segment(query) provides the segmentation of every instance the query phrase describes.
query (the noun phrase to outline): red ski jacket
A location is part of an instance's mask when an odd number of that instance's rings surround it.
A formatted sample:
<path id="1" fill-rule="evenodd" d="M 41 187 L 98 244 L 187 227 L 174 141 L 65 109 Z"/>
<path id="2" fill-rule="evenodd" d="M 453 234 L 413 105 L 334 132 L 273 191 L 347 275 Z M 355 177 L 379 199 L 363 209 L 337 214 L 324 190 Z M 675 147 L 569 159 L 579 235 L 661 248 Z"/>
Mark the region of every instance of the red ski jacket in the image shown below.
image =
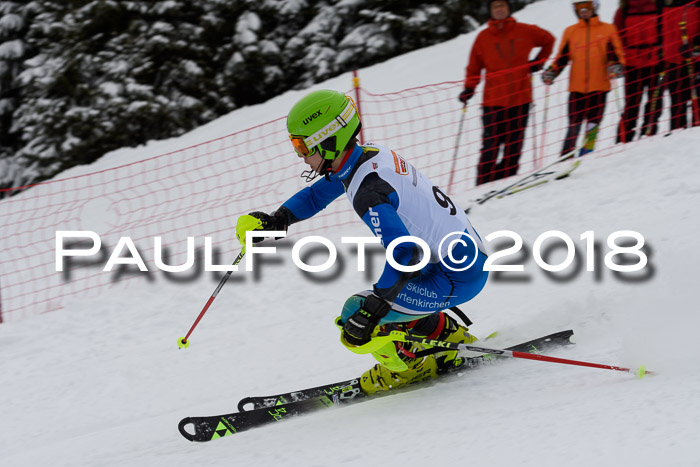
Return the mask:
<path id="1" fill-rule="evenodd" d="M 554 36 L 547 31 L 537 26 L 517 22 L 514 18 L 510 17 L 500 21 L 490 20 L 488 28 L 479 33 L 473 45 L 466 71 L 465 88 L 474 89 L 480 82 L 482 70 L 486 70 L 483 106 L 512 107 L 532 102 L 532 91 L 530 77 L 529 54 L 533 48 L 542 47 L 535 60 L 543 63 L 552 52 L 555 40 Z"/>
<path id="2" fill-rule="evenodd" d="M 615 14 L 614 23 L 618 30 L 624 49 L 627 67 L 652 67 L 658 64 L 661 44 L 661 25 L 660 10 L 656 0 L 638 0 L 628 2 L 626 7 L 618 9 Z"/>
<path id="3" fill-rule="evenodd" d="M 692 2 L 688 2 L 684 5 L 676 6 L 684 2 L 673 1 L 671 6 L 664 6 L 662 13 L 662 31 L 663 57 L 664 61 L 674 64 L 680 64 L 685 62 L 685 58 L 681 53 L 681 47 L 683 43 L 682 34 L 681 22 L 685 21 L 687 34 L 690 47 L 697 46 L 700 41 L 698 37 L 700 33 L 700 1 L 696 1 Z"/>

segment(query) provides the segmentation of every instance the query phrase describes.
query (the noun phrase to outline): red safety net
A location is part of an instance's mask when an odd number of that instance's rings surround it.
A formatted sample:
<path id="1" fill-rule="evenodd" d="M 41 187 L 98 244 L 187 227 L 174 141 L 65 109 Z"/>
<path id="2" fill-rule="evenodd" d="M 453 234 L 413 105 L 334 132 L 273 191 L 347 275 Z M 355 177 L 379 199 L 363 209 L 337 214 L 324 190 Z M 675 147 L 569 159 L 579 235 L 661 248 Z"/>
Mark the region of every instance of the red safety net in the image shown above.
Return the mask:
<path id="1" fill-rule="evenodd" d="M 212 237 L 215 253 L 214 264 L 228 264 L 240 249 L 234 233 L 237 216 L 255 210 L 271 211 L 307 184 L 298 176 L 305 167 L 295 156 L 287 136 L 284 116 L 270 122 L 172 152 L 88 174 L 41 183 L 0 202 L 0 319 L 9 320 L 63 308 L 67 300 L 93 296 L 113 287 L 128 288 L 130 283 L 146 280 L 134 265 L 104 273 L 103 266 L 122 237 L 131 237 L 149 270 L 154 270 L 154 237 L 161 237 L 168 254 L 163 262 L 179 266 L 187 260 L 187 237 L 197 237 L 197 247 L 201 249 L 204 237 Z M 350 90 L 360 105 L 363 124 L 362 139 L 394 149 L 452 196 L 464 200 L 500 185 L 476 186 L 477 170 L 482 157 L 484 124 L 481 85 L 469 103 L 465 114 L 457 97 L 464 86 L 461 80 L 427 85 L 379 95 L 361 87 Z M 685 34 L 667 25 L 661 37 L 679 47 L 688 44 L 684 51 L 644 71 L 632 66 L 627 68 L 627 79 L 612 80 L 593 151 L 586 158 L 609 156 L 646 136 L 642 127 L 645 121 L 659 134 L 700 123 L 697 112 L 698 58 L 693 55 L 693 41 L 698 37 L 698 10 L 693 3 L 693 15 L 672 9 L 661 17 L 685 18 Z M 519 146 L 518 177 L 555 160 L 562 154 L 570 124 L 569 64 L 549 88 L 542 83 L 540 72 L 532 76 L 533 100 L 525 114 L 501 116 L 490 137 L 502 144 L 525 115 L 528 120 L 521 135 L 508 143 Z M 56 231 L 93 231 L 99 235 L 104 251 L 93 257 L 66 259 L 63 273 L 56 270 Z M 332 203 L 327 210 L 292 229 L 298 235 L 341 226 L 358 219 L 348 203 Z M 579 149 L 587 130 L 584 122 L 572 145 Z M 623 112 L 627 127 L 620 133 L 619 126 Z M 657 28 L 659 18 L 651 18 L 648 27 Z M 658 102 L 653 107 L 650 102 L 658 88 Z M 76 246 L 83 248 L 93 245 L 91 240 Z M 509 93 L 507 84 L 498 92 Z M 616 144 L 621 137 L 628 145 Z M 502 147 L 497 160 L 504 158 Z M 125 248 L 121 256 L 131 256 Z"/>

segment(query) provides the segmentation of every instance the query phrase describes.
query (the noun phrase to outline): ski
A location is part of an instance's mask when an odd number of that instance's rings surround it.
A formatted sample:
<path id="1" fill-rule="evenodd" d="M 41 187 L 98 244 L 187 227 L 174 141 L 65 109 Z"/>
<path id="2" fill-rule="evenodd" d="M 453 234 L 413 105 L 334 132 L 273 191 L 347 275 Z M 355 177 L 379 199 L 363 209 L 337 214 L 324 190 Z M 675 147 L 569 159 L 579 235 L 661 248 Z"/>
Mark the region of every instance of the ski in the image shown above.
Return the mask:
<path id="1" fill-rule="evenodd" d="M 205 442 L 227 436 L 329 407 L 348 404 L 370 398 L 360 388 L 359 378 L 308 389 L 273 396 L 244 398 L 238 404 L 240 412 L 221 415 L 198 417 L 186 417 L 179 422 L 178 429 L 184 438 L 194 442 Z M 510 347 L 506 350 L 525 352 L 536 352 L 570 344 L 570 338 L 574 332 L 570 330 L 566 330 Z M 481 367 L 499 357 L 485 355 L 465 358 L 465 364 L 450 372 L 456 373 Z M 253 410 L 243 410 L 248 403 L 253 405 Z M 393 394 L 392 390 L 377 396 Z M 187 430 L 189 426 L 193 432 Z"/>
<path id="2" fill-rule="evenodd" d="M 326 396 L 321 396 L 280 405 L 275 407 L 208 417 L 187 417 L 181 420 L 178 426 L 180 432 L 187 440 L 195 442 L 205 442 L 238 433 L 303 414 L 310 413 L 323 408 L 334 406 L 340 399 L 336 398 L 332 399 Z M 191 424 L 194 428 L 194 434 L 190 433 L 185 428 Z"/>
<path id="3" fill-rule="evenodd" d="M 513 187 L 509 190 L 498 195 L 497 198 L 501 198 L 521 192 L 525 190 L 539 186 L 554 180 L 560 180 L 569 176 L 574 170 L 580 166 L 582 160 L 577 159 L 568 167 L 562 170 L 558 171 L 553 170 L 549 172 L 541 173 L 539 179 L 523 183 Z"/>
<path id="4" fill-rule="evenodd" d="M 551 163 L 542 168 L 522 177 L 509 185 L 499 190 L 492 190 L 473 201 L 472 205 L 465 209 L 465 213 L 469 214 L 472 209 L 477 205 L 481 205 L 494 198 L 502 198 L 504 194 L 507 194 L 513 190 L 523 186 L 529 185 L 536 186 L 535 184 L 542 184 L 541 180 L 548 177 L 557 172 L 554 168 L 557 164 L 573 158 L 579 150 L 583 150 L 585 144 L 585 140 L 584 144 L 561 156 Z"/>
<path id="5" fill-rule="evenodd" d="M 278 405 L 310 398 L 324 396 L 332 397 L 341 393 L 359 389 L 359 379 L 354 379 L 345 381 L 271 396 L 246 397 L 240 400 L 237 407 L 239 411 L 253 410 L 268 407 L 273 407 Z M 572 329 L 552 334 L 510 347 L 505 350 L 528 352 L 537 352 L 543 350 L 547 350 L 565 345 L 571 344 L 569 339 L 573 334 Z M 466 357 L 465 364 L 455 369 L 455 371 L 460 371 L 466 368 L 475 368 L 482 365 L 490 360 L 489 356 Z"/>
<path id="6" fill-rule="evenodd" d="M 286 393 L 270 396 L 265 396 L 247 397 L 240 400 L 238 404 L 238 410 L 241 412 L 280 405 L 321 396 L 333 397 L 343 392 L 354 391 L 359 388 L 359 379 L 352 379 L 344 381 Z"/>

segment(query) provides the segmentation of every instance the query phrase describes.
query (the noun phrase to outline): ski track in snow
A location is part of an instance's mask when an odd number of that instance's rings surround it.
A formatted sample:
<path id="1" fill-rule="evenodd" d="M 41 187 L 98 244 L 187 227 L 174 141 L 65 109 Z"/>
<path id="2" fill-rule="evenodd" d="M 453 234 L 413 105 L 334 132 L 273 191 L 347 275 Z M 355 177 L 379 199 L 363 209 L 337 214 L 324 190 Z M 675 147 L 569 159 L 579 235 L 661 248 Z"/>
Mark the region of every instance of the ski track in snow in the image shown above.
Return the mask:
<path id="1" fill-rule="evenodd" d="M 560 357 L 631 367 L 643 365 L 659 374 L 639 380 L 625 373 L 519 360 L 514 360 L 393 396 L 318 413 L 204 444 L 187 443 L 176 430 L 182 417 L 233 412 L 240 397 L 288 391 L 358 376 L 374 363 L 371 357 L 354 355 L 341 347 L 333 321 L 347 296 L 371 285 L 372 280 L 348 267 L 338 280 L 322 284 L 303 278 L 287 256 L 283 264 L 266 266 L 262 279 L 228 282 L 192 336 L 189 350 L 177 350 L 176 339 L 185 333 L 219 281 L 210 279 L 178 286 L 157 278 L 154 284 L 136 281 L 126 290 L 114 289 L 97 298 L 69 303 L 63 310 L 0 325 L 0 372 L 3 376 L 0 439 L 3 466 L 117 466 L 230 465 L 263 466 L 393 465 L 572 466 L 695 466 L 700 465 L 700 354 L 696 349 L 700 318 L 696 309 L 700 191 L 697 160 L 700 129 L 630 144 L 622 152 L 609 157 L 589 156 L 570 178 L 477 207 L 469 217 L 482 236 L 501 229 L 516 231 L 529 247 L 547 230 L 567 232 L 579 248 L 577 258 L 585 260 L 581 233 L 592 230 L 606 253 L 605 238 L 619 229 L 642 232 L 650 249 L 649 279 L 624 282 L 601 264 L 600 278 L 583 270 L 567 281 L 554 281 L 537 268 L 530 254 L 525 263 L 526 282 L 491 281 L 477 298 L 462 308 L 475 323 L 471 330 L 479 337 L 500 330 L 491 347 L 502 347 L 562 329 L 574 328 L 577 346 L 552 353 Z M 137 160 L 153 153 L 154 148 L 183 147 L 228 132 L 237 112 L 183 137 L 119 153 Z M 549 0 L 531 6 L 515 17 L 547 26 L 557 35 L 574 20 L 556 21 L 567 9 Z M 473 34 L 390 61 L 396 71 L 422 56 L 465 56 Z M 260 106 L 240 110 L 242 115 L 283 115 L 300 92 L 291 92 Z M 370 234 L 359 221 L 341 230 L 318 232 L 338 244 L 340 236 Z M 386 76 L 374 91 L 395 90 L 396 83 Z M 437 82 L 434 67 L 426 67 L 421 82 Z M 111 155 L 88 168 L 109 167 L 116 156 Z M 325 85 L 343 90 L 349 80 L 334 79 Z M 605 2 L 602 16 L 611 18 L 615 2 Z M 382 65 L 369 68 L 364 76 L 380 76 Z M 466 207 L 472 194 L 452 197 Z M 445 64 L 460 77 L 464 65 Z"/>

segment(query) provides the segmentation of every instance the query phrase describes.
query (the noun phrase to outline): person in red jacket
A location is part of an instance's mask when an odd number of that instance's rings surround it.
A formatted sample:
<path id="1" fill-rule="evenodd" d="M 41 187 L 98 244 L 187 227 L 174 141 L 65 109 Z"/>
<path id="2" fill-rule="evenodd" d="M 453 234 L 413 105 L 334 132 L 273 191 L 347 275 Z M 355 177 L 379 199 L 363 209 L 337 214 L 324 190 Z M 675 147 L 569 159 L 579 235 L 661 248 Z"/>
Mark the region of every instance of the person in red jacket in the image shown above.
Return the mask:
<path id="1" fill-rule="evenodd" d="M 477 171 L 477 185 L 514 175 L 518 172 L 521 153 L 532 95 L 530 74 L 539 70 L 552 52 L 555 40 L 554 36 L 538 26 L 520 23 L 511 17 L 511 5 L 509 0 L 489 0 L 488 5 L 491 18 L 486 29 L 479 33 L 472 48 L 466 74 L 464 89 L 458 98 L 465 104 L 474 94 L 474 90 L 480 81 L 482 70 L 486 70 L 482 113 L 483 130 L 481 156 Z M 541 50 L 533 62 L 529 61 L 529 52 L 538 46 Z M 496 163 L 501 145 L 505 146 L 502 162 Z"/>
<path id="2" fill-rule="evenodd" d="M 625 60 L 622 45 L 615 26 L 599 20 L 597 13 L 597 1 L 587 1 L 573 0 L 574 9 L 579 21 L 565 30 L 557 57 L 551 65 L 541 76 L 546 85 L 551 85 L 570 60 L 572 64 L 569 86 L 569 126 L 562 150 L 562 156 L 573 152 L 584 118 L 587 122 L 586 134 L 579 156 L 593 151 L 606 104 L 607 94 L 611 88 L 610 78 L 621 78 L 624 73 Z"/>
<path id="3" fill-rule="evenodd" d="M 646 90 L 647 98 L 643 118 L 642 128 L 639 136 L 656 134 L 662 103 L 659 78 L 662 70 L 660 61 L 661 33 L 660 29 L 661 19 L 659 15 L 662 7 L 660 0 L 620 0 L 620 4 L 615 14 L 614 23 L 619 31 L 624 48 L 626 64 L 625 77 L 625 108 L 618 130 L 617 142 L 628 142 L 633 141 L 641 102 Z"/>
<path id="4" fill-rule="evenodd" d="M 697 97 L 700 77 L 698 69 L 692 69 L 698 66 L 698 59 L 700 55 L 700 0 L 664 0 L 664 6 L 662 12 L 662 52 L 666 77 L 665 81 L 671 97 L 671 130 L 686 128 L 688 124 L 687 113 L 690 106 L 694 126 L 700 125 L 700 111 Z"/>

